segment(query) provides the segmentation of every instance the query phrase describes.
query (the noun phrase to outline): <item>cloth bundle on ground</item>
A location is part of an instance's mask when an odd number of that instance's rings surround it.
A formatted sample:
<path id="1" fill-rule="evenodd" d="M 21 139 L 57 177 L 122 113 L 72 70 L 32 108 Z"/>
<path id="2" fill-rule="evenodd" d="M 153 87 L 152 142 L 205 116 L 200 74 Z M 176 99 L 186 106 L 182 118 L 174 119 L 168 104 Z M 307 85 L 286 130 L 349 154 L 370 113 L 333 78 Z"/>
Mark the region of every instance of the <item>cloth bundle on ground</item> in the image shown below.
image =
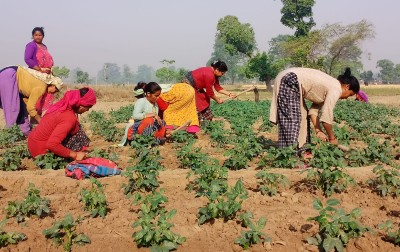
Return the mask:
<path id="1" fill-rule="evenodd" d="M 90 177 L 90 176 L 95 177 L 103 177 L 107 176 L 120 175 L 121 171 L 114 162 L 107 159 L 101 158 L 89 158 L 79 161 L 74 161 L 68 164 L 66 168 L 65 167 L 65 172 L 66 176 L 80 180 Z"/>

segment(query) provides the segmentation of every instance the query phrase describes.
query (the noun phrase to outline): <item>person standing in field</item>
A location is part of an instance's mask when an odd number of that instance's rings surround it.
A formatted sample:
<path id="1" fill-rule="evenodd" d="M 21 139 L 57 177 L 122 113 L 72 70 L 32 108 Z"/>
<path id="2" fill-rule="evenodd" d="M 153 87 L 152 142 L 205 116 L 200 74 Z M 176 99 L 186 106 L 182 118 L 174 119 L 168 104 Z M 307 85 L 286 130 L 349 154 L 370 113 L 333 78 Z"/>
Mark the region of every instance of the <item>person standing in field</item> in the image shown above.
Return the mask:
<path id="1" fill-rule="evenodd" d="M 86 156 L 86 152 L 83 151 L 89 146 L 90 140 L 82 129 L 78 119 L 77 114 L 82 114 L 88 111 L 92 106 L 96 104 L 96 96 L 94 91 L 91 88 L 85 87 L 78 90 L 71 90 L 66 92 L 61 100 L 54 104 L 49 108 L 39 124 L 34 128 L 28 138 L 28 148 L 31 156 L 36 157 L 44 154 L 48 151 L 65 158 L 71 158 L 75 160 L 83 160 Z"/>
<path id="2" fill-rule="evenodd" d="M 184 81 L 192 86 L 195 90 L 195 97 L 198 116 L 200 121 L 210 121 L 214 118 L 210 107 L 210 99 L 212 99 L 219 104 L 223 103 L 223 101 L 215 95 L 213 88 L 219 93 L 223 94 L 230 97 L 237 97 L 232 93 L 227 91 L 222 88 L 219 82 L 219 78 L 223 76 L 228 70 L 226 63 L 218 60 L 212 63 L 211 66 L 203 67 L 199 68 L 188 73 L 185 77 Z"/>
<path id="3" fill-rule="evenodd" d="M 48 52 L 47 47 L 43 42 L 44 34 L 44 27 L 35 27 L 32 31 L 32 36 L 33 40 L 26 45 L 25 50 L 24 58 L 26 63 L 28 67 L 44 73 L 51 74 L 51 68 L 53 67 L 54 63 L 53 59 L 50 53 Z"/>
<path id="4" fill-rule="evenodd" d="M 39 101 L 44 94 L 49 93 L 53 94 L 57 92 L 62 88 L 63 84 L 62 79 L 21 66 L 11 66 L 0 70 L 0 108 L 2 108 L 4 113 L 6 123 L 6 127 L 10 127 L 17 123 L 25 136 L 29 135 L 31 128 L 28 117 L 28 115 L 38 122 L 42 119 L 38 111 L 43 109 Z"/>
<path id="5" fill-rule="evenodd" d="M 305 143 L 310 141 L 309 130 L 307 124 L 307 118 L 310 118 L 316 132 L 317 137 L 324 141 L 328 141 L 333 144 L 338 144 L 333 129 L 333 111 L 336 104 L 339 99 L 345 99 L 358 93 L 360 89 L 358 79 L 351 75 L 350 67 L 345 72 L 336 79 L 325 73 L 318 70 L 307 68 L 290 68 L 279 73 L 275 80 L 272 100 L 270 112 L 270 121 L 278 126 L 279 134 L 278 147 L 287 147 L 296 145 L 301 149 Z M 308 111 L 305 103 L 305 98 L 313 103 L 311 107 Z M 321 123 L 325 131 L 322 130 Z"/>

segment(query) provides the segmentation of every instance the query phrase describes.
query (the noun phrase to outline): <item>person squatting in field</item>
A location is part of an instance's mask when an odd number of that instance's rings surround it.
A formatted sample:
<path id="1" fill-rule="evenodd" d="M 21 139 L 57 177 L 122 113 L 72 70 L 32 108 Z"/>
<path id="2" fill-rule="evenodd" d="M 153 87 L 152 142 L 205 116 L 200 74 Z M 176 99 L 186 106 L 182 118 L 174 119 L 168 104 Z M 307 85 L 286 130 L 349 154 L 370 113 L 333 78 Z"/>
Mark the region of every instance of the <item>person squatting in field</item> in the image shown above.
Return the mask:
<path id="1" fill-rule="evenodd" d="M 333 111 L 336 104 L 339 99 L 345 99 L 359 92 L 360 86 L 357 78 L 351 75 L 350 67 L 346 69 L 345 73 L 341 75 L 336 79 L 325 73 L 318 70 L 307 68 L 290 68 L 279 73 L 275 80 L 272 100 L 270 112 L 270 121 L 275 124 L 278 124 L 279 137 L 278 142 L 278 147 L 288 147 L 296 144 L 300 150 L 306 142 L 310 142 L 310 138 L 307 119 L 310 118 L 316 132 L 317 137 L 324 141 L 328 141 L 333 144 L 338 144 L 332 126 L 334 118 Z M 305 98 L 313 103 L 308 111 L 306 106 Z M 326 133 L 321 130 L 321 122 Z"/>
<path id="2" fill-rule="evenodd" d="M 44 105 L 41 101 L 41 98 L 47 93 L 53 94 L 57 92 L 62 88 L 63 84 L 62 80 L 60 78 L 25 67 L 19 66 L 11 66 L 0 70 L 0 106 L 3 110 L 7 127 L 11 127 L 15 124 L 19 125 L 22 132 L 27 136 L 31 132 L 31 127 L 29 122 L 28 115 L 33 118 L 38 122 L 41 120 L 41 115 Z"/>
<path id="3" fill-rule="evenodd" d="M 147 135 L 154 136 L 157 142 L 157 143 L 161 144 L 165 142 L 165 132 L 166 134 L 165 122 L 158 116 L 159 108 L 156 101 L 160 95 L 162 88 L 155 82 L 150 82 L 143 87 L 143 97 L 138 99 L 135 104 L 132 117 L 134 121 L 133 124 L 130 124 L 126 132 L 126 139 L 124 138 L 121 143 L 122 145 L 125 144 L 126 140 L 130 141 L 133 140 L 136 134 L 141 135 Z M 135 88 L 135 95 L 138 96 L 141 88 Z M 143 84 L 139 83 L 137 86 L 141 86 Z"/>
<path id="4" fill-rule="evenodd" d="M 54 61 L 45 44 L 43 44 L 43 39 L 45 35 L 43 27 L 35 27 L 32 31 L 32 41 L 28 43 L 25 47 L 24 59 L 29 68 L 36 70 L 40 72 L 48 74 L 52 74 L 52 68 L 54 65 Z M 53 93 L 45 92 L 38 102 L 38 112 L 40 115 L 44 114 L 47 109 L 54 103 L 55 97 Z"/>
<path id="5" fill-rule="evenodd" d="M 78 119 L 77 114 L 82 114 L 88 111 L 92 106 L 96 104 L 96 96 L 94 91 L 91 88 L 85 87 L 78 90 L 71 90 L 66 92 L 61 100 L 56 103 L 49 108 L 38 125 L 32 131 L 28 138 L 28 149 L 32 157 L 44 154 L 48 151 L 52 152 L 58 156 L 67 158 L 71 158 L 75 160 L 81 160 L 85 158 L 87 154 L 83 151 L 89 146 L 90 140 L 82 129 Z"/>
<path id="6" fill-rule="evenodd" d="M 210 107 L 210 98 L 214 100 L 219 104 L 224 102 L 214 94 L 213 87 L 219 93 L 223 94 L 230 97 L 237 97 L 232 93 L 227 91 L 222 88 L 219 82 L 219 78 L 223 76 L 228 70 L 226 63 L 218 60 L 212 63 L 211 66 L 203 67 L 197 69 L 187 73 L 183 81 L 189 84 L 194 88 L 195 92 L 195 97 L 198 116 L 200 121 L 210 121 L 214 118 Z"/>

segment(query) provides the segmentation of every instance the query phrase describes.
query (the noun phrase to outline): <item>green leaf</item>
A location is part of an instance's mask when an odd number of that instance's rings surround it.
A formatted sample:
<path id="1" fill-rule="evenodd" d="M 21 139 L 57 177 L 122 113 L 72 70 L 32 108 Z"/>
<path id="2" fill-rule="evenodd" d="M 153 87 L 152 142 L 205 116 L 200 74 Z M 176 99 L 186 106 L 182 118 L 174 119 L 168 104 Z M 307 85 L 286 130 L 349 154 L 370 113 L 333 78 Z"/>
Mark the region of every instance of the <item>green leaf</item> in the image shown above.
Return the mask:
<path id="1" fill-rule="evenodd" d="M 313 204 L 313 208 L 317 210 L 321 210 L 323 207 L 323 206 L 322 202 L 318 199 L 314 199 Z"/>

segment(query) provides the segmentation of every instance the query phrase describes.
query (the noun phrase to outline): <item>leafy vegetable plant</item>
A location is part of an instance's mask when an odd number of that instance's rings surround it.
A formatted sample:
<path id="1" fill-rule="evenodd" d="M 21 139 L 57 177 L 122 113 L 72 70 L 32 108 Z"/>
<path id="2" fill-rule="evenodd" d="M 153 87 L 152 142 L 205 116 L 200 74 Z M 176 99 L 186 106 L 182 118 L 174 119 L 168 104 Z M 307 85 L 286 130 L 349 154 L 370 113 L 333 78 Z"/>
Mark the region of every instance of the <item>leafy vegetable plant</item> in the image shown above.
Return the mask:
<path id="1" fill-rule="evenodd" d="M 12 217 L 16 218 L 17 222 L 21 222 L 25 221 L 25 218 L 34 215 L 38 216 L 40 218 L 50 213 L 50 201 L 46 198 L 42 198 L 40 195 L 40 189 L 36 188 L 34 184 L 30 183 L 27 190 L 28 194 L 26 198 L 21 202 L 15 201 L 9 201 L 7 206 L 5 209 L 7 218 Z"/>
<path id="2" fill-rule="evenodd" d="M 6 224 L 7 220 L 8 219 L 5 219 L 0 222 L 0 248 L 8 246 L 10 244 L 17 244 L 18 242 L 26 240 L 26 235 L 22 233 L 18 233 L 8 232 L 4 231 L 3 226 Z"/>
<path id="3" fill-rule="evenodd" d="M 104 192 L 103 185 L 97 180 L 93 178 L 90 178 L 90 180 L 92 185 L 90 189 L 83 188 L 80 193 L 81 196 L 80 201 L 84 203 L 84 209 L 87 211 L 91 212 L 91 216 L 93 217 L 102 216 L 104 219 L 107 213 L 107 204 L 106 197 Z"/>
<path id="4" fill-rule="evenodd" d="M 329 252 L 335 249 L 335 250 L 339 252 L 343 251 L 350 239 L 360 237 L 365 232 L 370 231 L 370 228 L 366 227 L 360 225 L 357 220 L 361 215 L 361 211 L 359 208 L 353 209 L 350 213 L 346 213 L 343 208 L 334 208 L 341 203 L 335 199 L 328 199 L 325 207 L 319 199 L 315 199 L 313 203 L 313 208 L 319 211 L 319 215 L 317 216 L 308 218 L 308 220 L 316 221 L 319 225 L 319 232 L 312 237 L 307 238 L 307 243 L 318 246 L 324 251 Z"/>
<path id="5" fill-rule="evenodd" d="M 381 165 L 377 165 L 373 170 L 373 173 L 377 176 L 373 179 L 371 179 L 366 182 L 373 188 L 373 190 L 376 192 L 381 196 L 385 196 L 390 195 L 394 197 L 396 197 L 400 196 L 400 173 L 399 169 L 394 168 L 390 168 L 386 169 Z"/>
<path id="6" fill-rule="evenodd" d="M 400 246 L 400 226 L 397 231 L 396 231 L 392 221 L 391 220 L 387 220 L 387 221 L 378 225 L 379 230 L 380 229 L 382 229 L 386 232 L 386 236 L 385 238 L 393 243 L 397 246 Z"/>
<path id="7" fill-rule="evenodd" d="M 276 195 L 280 187 L 281 188 L 285 188 L 289 186 L 289 182 L 285 175 L 275 173 L 271 173 L 265 170 L 262 170 L 256 174 L 256 178 L 260 180 L 258 183 L 259 184 L 259 188 L 262 194 L 271 196 Z"/>
<path id="8" fill-rule="evenodd" d="M 52 170 L 64 169 L 67 165 L 68 163 L 66 159 L 62 157 L 57 156 L 53 153 L 45 153 L 47 154 L 40 155 L 36 157 L 34 163 L 41 169 L 54 169 Z"/>
<path id="9" fill-rule="evenodd" d="M 43 235 L 49 239 L 53 239 L 54 243 L 58 246 L 63 245 L 64 251 L 71 252 L 73 244 L 84 245 L 92 242 L 89 237 L 82 233 L 77 234 L 76 229 L 81 220 L 80 219 L 74 220 L 72 216 L 69 214 L 64 217 L 64 220 L 54 222 L 52 227 L 48 229 L 43 230 Z"/>
<path id="10" fill-rule="evenodd" d="M 265 227 L 267 219 L 263 217 L 262 217 L 255 223 L 248 219 L 246 221 L 246 226 L 250 228 L 250 230 L 244 231 L 241 232 L 241 236 L 236 239 L 234 243 L 238 244 L 246 250 L 250 247 L 255 244 L 257 244 L 260 242 L 269 242 L 273 240 L 271 238 L 266 236 L 266 234 L 261 230 Z"/>

